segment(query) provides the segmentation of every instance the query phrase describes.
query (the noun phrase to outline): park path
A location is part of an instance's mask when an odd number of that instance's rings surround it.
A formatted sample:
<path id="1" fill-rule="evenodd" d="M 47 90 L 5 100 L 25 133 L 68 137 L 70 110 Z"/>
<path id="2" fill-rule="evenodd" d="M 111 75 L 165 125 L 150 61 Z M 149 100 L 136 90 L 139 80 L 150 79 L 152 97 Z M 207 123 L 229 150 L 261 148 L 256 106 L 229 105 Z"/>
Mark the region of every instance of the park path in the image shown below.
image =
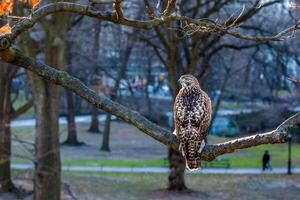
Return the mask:
<path id="1" fill-rule="evenodd" d="M 142 173 L 166 173 L 170 170 L 168 168 L 160 167 L 121 167 L 99 166 L 62 166 L 62 170 L 64 171 L 85 172 L 119 172 Z M 215 174 L 264 174 L 262 173 L 269 174 L 286 174 L 287 170 L 286 168 L 275 168 L 271 171 L 263 172 L 261 169 L 257 168 L 233 168 L 229 169 L 217 168 L 205 168 L 199 170 L 195 172 L 189 172 L 187 173 L 192 173 Z M 12 163 L 11 166 L 12 169 L 23 170 L 28 170 L 33 169 L 33 165 L 29 164 L 24 164 Z M 300 173 L 300 168 L 293 168 L 291 173 Z"/>
<path id="2" fill-rule="evenodd" d="M 28 119 L 17 119 L 12 121 L 11 124 L 12 127 L 30 127 L 35 126 L 36 122 L 36 120 L 35 118 L 32 118 Z M 221 110 L 217 113 L 221 116 L 224 116 L 243 113 L 249 113 L 254 111 L 251 109 L 239 109 L 237 110 Z M 75 121 L 76 123 L 89 122 L 91 121 L 91 115 L 81 115 L 79 116 L 75 116 Z M 64 125 L 62 124 L 67 124 L 67 122 L 66 117 L 59 117 L 59 124 Z M 98 117 L 99 121 L 105 121 L 106 117 L 106 115 L 104 114 L 99 114 Z M 170 122 L 168 123 L 172 123 L 172 112 L 166 112 L 166 114 L 169 118 Z M 112 115 L 112 119 L 116 119 L 116 117 Z"/>
<path id="3" fill-rule="evenodd" d="M 11 124 L 12 127 L 30 127 L 35 126 L 36 122 L 36 119 L 32 118 L 30 119 L 21 119 L 13 120 Z M 83 115 L 81 116 L 77 116 L 75 117 L 75 121 L 78 123 L 86 122 L 90 122 L 91 120 L 91 115 Z M 59 117 L 59 124 L 67 124 L 67 122 L 66 117 Z M 102 114 L 101 113 L 98 117 L 99 121 L 105 121 L 106 115 Z M 113 115 L 112 119 L 116 119 L 115 115 L 114 117 Z"/>

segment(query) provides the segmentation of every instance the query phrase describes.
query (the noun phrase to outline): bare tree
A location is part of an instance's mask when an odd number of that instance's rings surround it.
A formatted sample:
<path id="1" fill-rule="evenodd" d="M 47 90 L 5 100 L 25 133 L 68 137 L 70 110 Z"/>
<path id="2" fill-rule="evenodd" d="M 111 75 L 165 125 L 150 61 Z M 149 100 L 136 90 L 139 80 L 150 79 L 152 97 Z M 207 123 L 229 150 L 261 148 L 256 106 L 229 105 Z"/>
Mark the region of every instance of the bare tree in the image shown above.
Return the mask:
<path id="1" fill-rule="evenodd" d="M 60 199 L 61 165 L 60 161 L 59 140 L 59 119 L 60 97 L 62 92 L 60 87 L 38 76 L 33 75 L 33 91 L 35 106 L 35 110 L 37 122 L 36 131 L 36 152 L 35 150 L 36 161 L 34 179 L 35 186 L 34 191 L 34 199 Z M 45 42 L 44 47 L 45 63 L 46 63 L 57 69 L 63 69 L 66 65 L 66 49 L 67 45 L 65 35 L 70 25 L 70 15 L 61 13 L 51 17 L 50 19 L 43 18 L 40 22 L 41 25 L 45 34 Z"/>
<path id="2" fill-rule="evenodd" d="M 126 46 L 123 50 L 122 48 L 121 57 L 121 59 L 120 68 L 118 72 L 118 74 L 115 80 L 114 86 L 111 94 L 110 97 L 112 101 L 116 101 L 117 100 L 118 92 L 120 87 L 120 83 L 121 81 L 125 76 L 128 61 L 131 54 L 132 50 L 134 47 L 135 40 L 134 39 L 136 34 L 133 33 L 133 34 L 127 36 L 126 39 L 127 39 Z M 109 144 L 110 125 L 111 123 L 111 115 L 109 112 L 106 117 L 104 129 L 104 131 L 102 143 L 101 150 L 106 151 L 110 151 Z M 124 42 L 121 44 L 124 45 Z"/>
<path id="3" fill-rule="evenodd" d="M 93 53 L 94 51 L 94 57 L 96 61 L 98 61 L 99 53 L 100 44 L 101 26 L 101 21 L 95 21 L 95 28 L 94 26 L 95 31 L 94 35 L 95 39 L 95 44 L 93 48 L 94 48 Z M 92 118 L 89 130 L 87 131 L 94 133 L 100 133 L 99 126 L 98 113 L 99 115 L 98 110 L 96 107 L 92 107 L 92 114 L 91 116 Z M 95 65 L 93 68 L 93 74 L 96 74 L 97 72 L 97 68 Z"/>
<path id="4" fill-rule="evenodd" d="M 114 115 L 133 125 L 149 136 L 175 150 L 178 151 L 178 144 L 175 136 L 171 134 L 171 131 L 156 125 L 152 123 L 138 113 L 127 108 L 101 95 L 98 95 L 87 87 L 79 80 L 60 70 L 64 66 L 63 57 L 64 44 L 62 39 L 58 33 L 65 28 L 60 24 L 63 20 L 63 16 L 57 14 L 53 15 L 50 22 L 51 27 L 47 26 L 46 37 L 46 64 L 40 61 L 31 58 L 27 56 L 20 50 L 11 45 L 21 33 L 26 31 L 40 21 L 50 14 L 61 12 L 68 12 L 93 17 L 104 20 L 110 21 L 117 24 L 143 29 L 150 29 L 159 27 L 163 25 L 169 25 L 173 22 L 188 23 L 183 32 L 194 33 L 203 32 L 207 34 L 217 35 L 211 39 L 216 39 L 221 35 L 227 35 L 232 37 L 251 41 L 260 42 L 279 41 L 290 36 L 291 33 L 299 28 L 300 22 L 296 22 L 296 24 L 279 33 L 267 36 L 248 35 L 235 31 L 237 26 L 247 16 L 253 16 L 256 12 L 257 8 L 261 8 L 268 3 L 255 5 L 255 11 L 250 11 L 236 17 L 224 24 L 217 21 L 204 19 L 205 15 L 198 19 L 185 16 L 180 14 L 177 9 L 173 12 L 176 0 L 169 0 L 161 16 L 145 21 L 126 18 L 121 7 L 122 0 L 117 0 L 113 2 L 113 12 L 105 12 L 92 5 L 86 5 L 75 3 L 61 2 L 49 3 L 33 11 L 31 15 L 23 19 L 12 28 L 11 33 L 6 33 L 0 36 L 0 56 L 3 61 L 22 67 L 41 77 L 34 80 L 39 86 L 34 89 L 35 97 L 39 94 L 39 98 L 36 98 L 38 123 L 37 136 L 37 164 L 35 172 L 35 199 L 49 199 L 51 193 L 51 199 L 60 199 L 60 165 L 58 145 L 57 122 L 58 88 L 54 84 L 60 85 L 74 92 L 98 108 Z M 218 156 L 227 153 L 231 153 L 237 150 L 263 144 L 286 142 L 288 130 L 293 127 L 299 125 L 300 115 L 298 114 L 287 120 L 275 130 L 270 132 L 242 138 L 223 143 L 211 145 L 207 145 L 200 156 L 199 160 L 212 160 Z M 171 74 L 175 58 L 175 54 L 174 50 L 169 49 L 170 56 L 167 64 Z M 172 91 L 172 95 L 176 93 L 178 86 L 174 84 L 170 85 Z M 170 29 L 168 31 L 171 37 L 171 42 L 174 43 L 175 39 L 174 34 Z M 208 61 L 204 59 L 203 69 L 207 69 Z M 102 4 L 107 2 L 95 0 L 93 4 Z M 199 79 L 205 75 L 206 71 L 200 71 Z M 175 82 L 176 76 L 172 76 L 171 82 Z M 52 105 L 51 110 L 45 105 Z M 53 96 L 48 96 L 50 92 Z M 48 124 L 49 121 L 54 122 Z"/>
<path id="5" fill-rule="evenodd" d="M 77 134 L 75 118 L 74 107 L 74 94 L 68 90 L 64 90 L 66 91 L 67 111 L 67 112 L 68 132 L 66 141 L 62 143 L 65 145 L 75 146 L 79 146 L 83 144 L 83 142 L 79 142 L 77 138 Z M 66 46 L 67 44 L 66 52 L 67 62 L 68 65 L 66 70 L 71 74 L 75 74 L 73 72 L 71 54 L 72 43 L 71 41 L 67 41 Z M 68 32 L 70 29 L 75 27 L 83 18 L 83 17 L 73 19 L 70 23 L 71 25 L 67 28 L 69 28 Z"/>

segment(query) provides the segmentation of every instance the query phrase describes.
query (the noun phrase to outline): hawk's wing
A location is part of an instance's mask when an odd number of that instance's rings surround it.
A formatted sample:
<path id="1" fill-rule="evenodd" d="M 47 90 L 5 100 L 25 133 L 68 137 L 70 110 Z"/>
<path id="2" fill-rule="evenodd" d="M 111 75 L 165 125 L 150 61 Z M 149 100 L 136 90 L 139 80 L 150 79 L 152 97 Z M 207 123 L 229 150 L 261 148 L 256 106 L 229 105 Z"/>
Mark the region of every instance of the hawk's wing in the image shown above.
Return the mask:
<path id="1" fill-rule="evenodd" d="M 205 140 L 207 135 L 210 124 L 211 118 L 211 102 L 207 94 L 201 90 L 197 93 L 189 94 L 191 95 L 183 94 L 182 89 L 178 94 L 175 100 L 174 105 L 174 115 L 175 129 L 177 137 L 182 148 L 187 147 L 185 146 L 189 145 L 195 146 L 187 149 L 195 151 L 199 148 L 199 146 L 202 140 Z M 185 152 L 185 154 L 189 154 L 194 155 L 196 152 Z M 181 150 L 185 151 L 184 149 Z"/>

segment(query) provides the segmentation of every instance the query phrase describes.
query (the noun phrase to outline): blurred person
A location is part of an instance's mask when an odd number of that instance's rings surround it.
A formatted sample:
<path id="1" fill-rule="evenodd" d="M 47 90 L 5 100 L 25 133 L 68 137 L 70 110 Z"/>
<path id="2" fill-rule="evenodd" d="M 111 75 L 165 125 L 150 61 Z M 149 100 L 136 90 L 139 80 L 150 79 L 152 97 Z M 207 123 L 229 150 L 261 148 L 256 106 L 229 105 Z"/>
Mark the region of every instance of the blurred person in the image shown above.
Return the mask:
<path id="1" fill-rule="evenodd" d="M 268 170 L 272 170 L 270 162 L 270 155 L 268 150 L 266 150 L 263 155 L 262 160 L 262 170 L 264 171 L 268 169 Z"/>

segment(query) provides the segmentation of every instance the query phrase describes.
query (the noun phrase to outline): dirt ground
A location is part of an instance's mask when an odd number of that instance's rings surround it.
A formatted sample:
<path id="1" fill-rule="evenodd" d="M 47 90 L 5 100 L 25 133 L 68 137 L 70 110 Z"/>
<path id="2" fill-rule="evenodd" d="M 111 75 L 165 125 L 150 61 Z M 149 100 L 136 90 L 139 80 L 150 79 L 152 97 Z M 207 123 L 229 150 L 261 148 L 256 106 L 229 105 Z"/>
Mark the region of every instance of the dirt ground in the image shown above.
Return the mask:
<path id="1" fill-rule="evenodd" d="M 28 178 L 18 177 L 16 179 L 15 177 L 13 181 L 18 190 L 20 190 L 14 193 L 0 193 L 0 200 L 32 200 L 33 198 L 33 183 L 32 178 Z M 76 199 L 76 198 L 71 190 L 69 185 L 65 183 L 62 183 L 61 188 L 62 188 L 61 195 L 62 200 L 72 200 Z"/>
<path id="2" fill-rule="evenodd" d="M 167 174 L 139 174 L 135 175 L 129 174 L 118 174 L 116 175 L 104 174 L 97 175 L 64 177 L 67 182 L 72 182 L 71 186 L 72 190 L 78 199 L 87 200 L 111 200 L 115 199 L 126 200 L 198 200 L 204 199 L 207 200 L 254 200 L 282 200 L 291 199 L 296 200 L 300 199 L 300 175 L 295 175 L 291 176 L 285 175 L 198 175 L 190 175 L 186 176 L 186 182 L 190 190 L 182 192 L 171 192 L 166 190 L 165 186 L 167 178 Z"/>
<path id="3" fill-rule="evenodd" d="M 285 200 L 289 199 L 296 200 L 300 200 L 300 175 L 274 175 L 270 174 L 254 175 L 231 175 L 195 174 L 190 174 L 186 176 L 186 183 L 190 190 L 178 192 L 169 191 L 165 189 L 167 177 L 167 174 L 151 174 L 141 173 L 139 174 L 125 173 L 68 173 L 63 175 L 62 194 L 62 200 L 71 200 L 75 199 L 82 200 L 184 200 L 247 200 Z M 18 186 L 22 188 L 23 193 L 15 194 L 0 194 L 0 200 L 15 200 L 17 199 L 28 200 L 32 199 L 32 181 L 27 178 L 18 178 L 13 181 Z"/>

